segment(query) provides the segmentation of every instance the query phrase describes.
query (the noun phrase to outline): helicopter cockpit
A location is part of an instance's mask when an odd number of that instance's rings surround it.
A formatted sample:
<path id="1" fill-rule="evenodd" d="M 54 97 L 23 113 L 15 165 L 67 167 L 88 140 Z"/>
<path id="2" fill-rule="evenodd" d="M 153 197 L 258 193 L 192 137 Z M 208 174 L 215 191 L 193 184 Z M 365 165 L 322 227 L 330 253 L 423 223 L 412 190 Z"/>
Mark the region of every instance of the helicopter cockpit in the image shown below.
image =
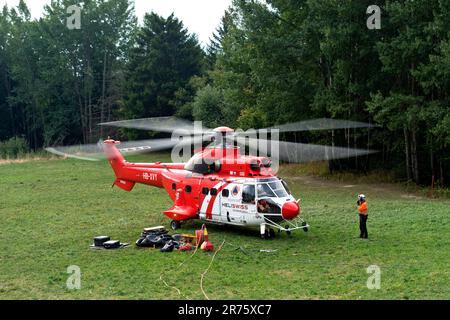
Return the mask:
<path id="1" fill-rule="evenodd" d="M 265 178 L 257 179 L 256 189 L 258 198 L 262 198 L 266 197 L 273 198 L 284 198 L 290 196 L 290 192 L 285 181 L 278 178 L 272 177 L 274 178 Z"/>
<path id="2" fill-rule="evenodd" d="M 252 203 L 257 205 L 257 210 L 259 213 L 280 214 L 282 204 L 286 199 L 291 197 L 291 194 L 285 182 L 279 178 L 274 177 L 270 178 L 265 178 L 257 179 L 255 184 L 246 184 L 243 189 L 242 196 L 242 201 L 245 203 Z"/>

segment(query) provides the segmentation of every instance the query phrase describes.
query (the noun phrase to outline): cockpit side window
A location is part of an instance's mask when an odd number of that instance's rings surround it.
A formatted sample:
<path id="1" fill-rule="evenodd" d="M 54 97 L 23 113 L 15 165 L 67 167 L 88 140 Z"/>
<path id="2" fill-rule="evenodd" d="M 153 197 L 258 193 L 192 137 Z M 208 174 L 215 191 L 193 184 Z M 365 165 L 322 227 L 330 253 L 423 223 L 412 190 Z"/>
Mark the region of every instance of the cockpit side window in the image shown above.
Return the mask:
<path id="1" fill-rule="evenodd" d="M 253 185 L 245 185 L 243 186 L 242 195 L 242 202 L 245 203 L 255 203 L 255 186 Z"/>
<path id="2" fill-rule="evenodd" d="M 257 207 L 258 212 L 261 213 L 281 213 L 281 209 L 279 205 L 276 204 L 273 200 L 269 198 L 264 198 L 266 199 L 262 199 L 258 200 Z"/>
<path id="3" fill-rule="evenodd" d="M 288 194 L 291 194 L 290 189 L 289 189 L 287 184 L 284 180 L 280 180 L 283 185 L 283 186 Z"/>

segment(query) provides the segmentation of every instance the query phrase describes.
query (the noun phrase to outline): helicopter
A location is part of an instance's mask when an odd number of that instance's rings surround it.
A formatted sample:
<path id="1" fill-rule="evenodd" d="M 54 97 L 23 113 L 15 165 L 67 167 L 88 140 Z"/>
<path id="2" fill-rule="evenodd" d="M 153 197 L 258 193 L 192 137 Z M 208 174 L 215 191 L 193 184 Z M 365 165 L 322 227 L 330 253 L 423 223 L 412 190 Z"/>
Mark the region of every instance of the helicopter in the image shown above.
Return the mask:
<path id="1" fill-rule="evenodd" d="M 369 150 L 278 141 L 279 132 L 373 127 L 362 122 L 328 119 L 308 120 L 250 132 L 243 132 L 223 126 L 212 129 L 202 127 L 188 121 L 172 117 L 160 117 L 109 122 L 99 124 L 104 126 L 153 131 L 172 132 L 172 138 L 125 142 L 122 149 L 120 142 L 109 138 L 95 145 L 86 145 L 79 148 L 70 147 L 46 148 L 49 152 L 85 160 L 99 160 L 91 156 L 101 148 L 115 175 L 114 186 L 126 191 L 132 191 L 136 183 L 143 184 L 164 189 L 173 202 L 172 206 L 162 213 L 171 220 L 170 225 L 173 230 L 178 230 L 185 221 L 196 219 L 209 223 L 259 228 L 260 238 L 267 239 L 275 236 L 275 230 L 289 234 L 293 231 L 300 229 L 307 231 L 310 226 L 301 216 L 300 199 L 296 199 L 290 190 L 285 180 L 277 176 L 277 161 L 300 162 L 335 159 L 365 155 L 374 152 Z M 169 163 L 132 163 L 125 160 L 124 154 L 162 150 L 173 148 L 172 154 L 181 150 L 189 155 L 189 160 Z M 192 150 L 192 145 L 198 146 L 193 155 L 188 153 Z M 270 130 L 271 140 L 267 139 Z M 209 145 L 203 147 L 205 140 Z"/>

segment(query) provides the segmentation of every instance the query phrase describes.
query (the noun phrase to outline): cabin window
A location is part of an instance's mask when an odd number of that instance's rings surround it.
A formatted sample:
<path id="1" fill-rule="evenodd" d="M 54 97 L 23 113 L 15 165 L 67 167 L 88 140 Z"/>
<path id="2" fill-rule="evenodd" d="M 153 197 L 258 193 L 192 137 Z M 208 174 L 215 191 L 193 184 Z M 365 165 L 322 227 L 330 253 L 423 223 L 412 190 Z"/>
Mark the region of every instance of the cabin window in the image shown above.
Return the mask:
<path id="1" fill-rule="evenodd" d="M 203 187 L 202 190 L 202 194 L 204 195 L 208 195 L 209 191 L 209 188 L 205 187 Z"/>
<path id="2" fill-rule="evenodd" d="M 254 203 L 255 201 L 255 186 L 253 185 L 245 185 L 243 186 L 242 195 L 242 202 L 245 203 Z"/>
<path id="3" fill-rule="evenodd" d="M 229 190 L 227 189 L 223 189 L 222 192 L 222 196 L 225 197 L 229 197 Z"/>
<path id="4" fill-rule="evenodd" d="M 217 189 L 215 188 L 211 188 L 210 193 L 212 196 L 216 196 L 217 194 Z"/>
<path id="5" fill-rule="evenodd" d="M 175 191 L 176 189 L 176 183 L 172 183 L 172 190 Z"/>
<path id="6" fill-rule="evenodd" d="M 190 193 L 192 190 L 192 186 L 188 185 L 185 187 L 185 192 L 188 193 Z"/>

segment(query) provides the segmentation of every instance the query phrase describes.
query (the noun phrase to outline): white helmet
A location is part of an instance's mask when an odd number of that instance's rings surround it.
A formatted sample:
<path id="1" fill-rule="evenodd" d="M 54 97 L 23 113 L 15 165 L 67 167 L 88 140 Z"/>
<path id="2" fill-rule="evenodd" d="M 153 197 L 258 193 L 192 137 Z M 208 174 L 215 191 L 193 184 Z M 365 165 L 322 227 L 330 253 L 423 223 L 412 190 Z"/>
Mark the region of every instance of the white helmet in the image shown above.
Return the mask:
<path id="1" fill-rule="evenodd" d="M 365 201 L 366 199 L 365 195 L 364 194 L 360 194 L 359 193 L 358 198 L 360 201 Z"/>

